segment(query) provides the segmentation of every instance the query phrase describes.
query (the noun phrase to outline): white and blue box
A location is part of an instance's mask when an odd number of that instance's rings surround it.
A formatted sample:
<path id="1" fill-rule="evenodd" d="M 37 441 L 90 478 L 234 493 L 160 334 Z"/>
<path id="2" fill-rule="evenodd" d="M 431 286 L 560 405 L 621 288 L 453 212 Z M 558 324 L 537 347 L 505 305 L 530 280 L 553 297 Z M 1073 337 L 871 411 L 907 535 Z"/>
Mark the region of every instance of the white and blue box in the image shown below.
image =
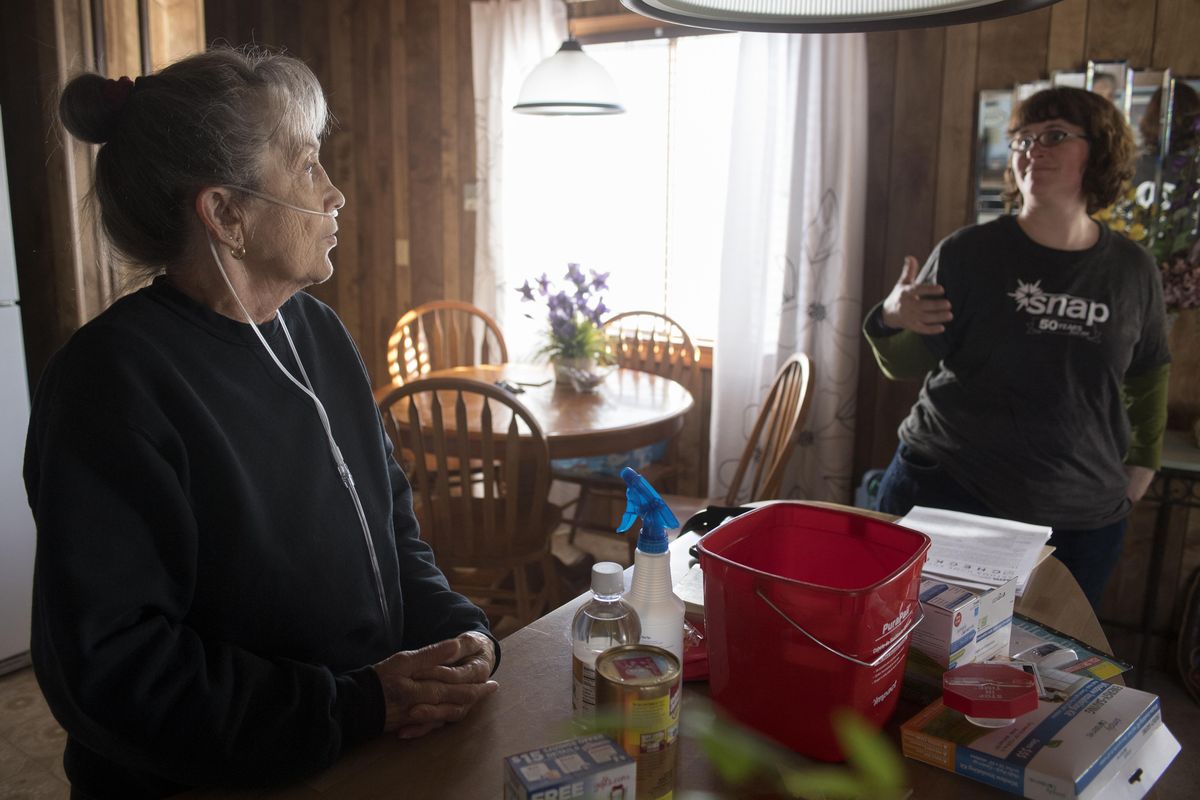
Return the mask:
<path id="1" fill-rule="evenodd" d="M 604 734 L 596 734 L 561 742 L 505 757 L 505 773 L 504 800 L 634 800 L 636 796 L 636 763 L 616 741 Z"/>
<path id="2" fill-rule="evenodd" d="M 925 655 L 941 668 L 948 669 L 970 663 L 985 661 L 995 656 L 1008 654 L 1016 589 L 1016 579 L 986 591 L 967 588 L 936 578 L 924 578 L 920 586 L 919 597 L 924 618 L 912 634 L 911 647 Z"/>
<path id="3" fill-rule="evenodd" d="M 1038 709 L 1022 716 L 1003 728 L 984 728 L 969 722 L 960 712 L 945 708 L 939 699 L 901 726 L 901 739 L 904 755 L 1032 800 L 1135 800 L 1145 795 L 1179 752 L 1180 746 L 1162 722 L 1159 698 L 1149 693 L 1092 679 L 1061 702 L 1040 700 Z"/>

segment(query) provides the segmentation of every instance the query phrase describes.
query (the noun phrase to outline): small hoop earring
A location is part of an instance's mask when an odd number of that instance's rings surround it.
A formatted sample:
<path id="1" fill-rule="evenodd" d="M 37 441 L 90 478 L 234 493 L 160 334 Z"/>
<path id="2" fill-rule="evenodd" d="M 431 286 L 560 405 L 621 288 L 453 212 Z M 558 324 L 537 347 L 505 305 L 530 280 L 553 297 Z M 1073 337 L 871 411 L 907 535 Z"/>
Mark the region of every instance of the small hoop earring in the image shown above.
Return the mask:
<path id="1" fill-rule="evenodd" d="M 239 244 L 235 247 L 231 248 L 231 254 L 235 259 L 240 260 L 244 259 L 246 252 L 244 246 Z"/>

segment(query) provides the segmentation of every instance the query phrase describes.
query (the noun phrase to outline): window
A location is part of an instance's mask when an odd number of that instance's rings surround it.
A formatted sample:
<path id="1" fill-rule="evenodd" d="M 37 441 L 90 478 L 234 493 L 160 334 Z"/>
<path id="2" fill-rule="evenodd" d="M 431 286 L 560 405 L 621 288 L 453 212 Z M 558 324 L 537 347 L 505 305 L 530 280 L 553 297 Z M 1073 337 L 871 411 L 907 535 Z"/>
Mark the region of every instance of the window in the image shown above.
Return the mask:
<path id="1" fill-rule="evenodd" d="M 568 261 L 610 275 L 606 303 L 613 311 L 648 310 L 664 312 L 677 320 L 695 340 L 712 340 L 716 331 L 718 275 L 722 250 L 734 85 L 738 54 L 738 37 L 729 34 L 589 45 L 584 49 L 610 72 L 619 87 L 627 114 L 607 117 L 542 117 L 514 115 L 505 145 L 504 222 L 506 233 L 505 317 L 502 323 L 514 358 L 526 357 L 536 350 L 545 319 L 543 310 L 519 301 L 514 288 L 544 272 L 560 283 Z"/>

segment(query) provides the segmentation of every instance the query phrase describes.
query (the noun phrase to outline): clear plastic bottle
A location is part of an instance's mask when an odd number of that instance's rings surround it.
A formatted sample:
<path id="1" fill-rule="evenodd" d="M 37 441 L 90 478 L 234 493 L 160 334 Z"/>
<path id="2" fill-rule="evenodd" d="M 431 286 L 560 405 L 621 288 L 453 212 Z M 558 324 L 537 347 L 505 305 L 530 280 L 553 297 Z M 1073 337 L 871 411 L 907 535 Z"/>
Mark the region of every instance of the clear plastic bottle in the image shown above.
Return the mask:
<path id="1" fill-rule="evenodd" d="M 613 562 L 599 562 L 592 567 L 591 588 L 594 596 L 576 612 L 571 630 L 573 652 L 572 661 L 573 687 L 572 706 L 576 715 L 586 717 L 594 714 L 596 701 L 595 666 L 597 656 L 613 646 L 638 643 L 641 635 L 641 626 L 636 612 L 621 596 L 624 587 L 622 566 Z"/>

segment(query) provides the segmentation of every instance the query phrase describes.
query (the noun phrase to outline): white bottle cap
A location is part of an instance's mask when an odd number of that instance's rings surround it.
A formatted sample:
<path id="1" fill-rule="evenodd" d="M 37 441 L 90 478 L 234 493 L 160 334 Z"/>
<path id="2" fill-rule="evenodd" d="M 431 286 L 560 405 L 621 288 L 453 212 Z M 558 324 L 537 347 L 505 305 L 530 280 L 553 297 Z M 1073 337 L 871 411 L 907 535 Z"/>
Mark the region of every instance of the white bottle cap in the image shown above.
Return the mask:
<path id="1" fill-rule="evenodd" d="M 623 566 L 614 562 L 598 562 L 592 566 L 591 589 L 596 595 L 608 595 L 621 594 L 624 590 Z"/>

